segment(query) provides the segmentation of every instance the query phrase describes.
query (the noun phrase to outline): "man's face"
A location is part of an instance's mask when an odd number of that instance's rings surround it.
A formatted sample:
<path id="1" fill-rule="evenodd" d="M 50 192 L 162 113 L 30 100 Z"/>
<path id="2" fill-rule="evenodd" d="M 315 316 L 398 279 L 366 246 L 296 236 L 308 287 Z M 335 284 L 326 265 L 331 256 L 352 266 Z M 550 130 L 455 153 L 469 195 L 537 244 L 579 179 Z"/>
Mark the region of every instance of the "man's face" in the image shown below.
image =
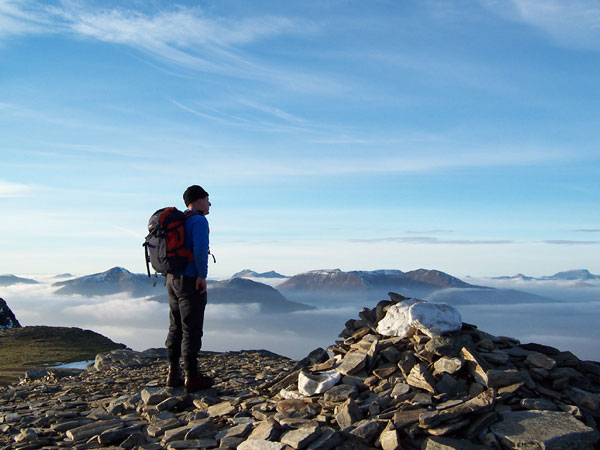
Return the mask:
<path id="1" fill-rule="evenodd" d="M 205 215 L 209 214 L 209 209 L 211 205 L 208 195 L 207 197 L 200 199 L 196 200 L 194 205 L 194 209 L 196 210 L 203 211 L 204 216 Z"/>

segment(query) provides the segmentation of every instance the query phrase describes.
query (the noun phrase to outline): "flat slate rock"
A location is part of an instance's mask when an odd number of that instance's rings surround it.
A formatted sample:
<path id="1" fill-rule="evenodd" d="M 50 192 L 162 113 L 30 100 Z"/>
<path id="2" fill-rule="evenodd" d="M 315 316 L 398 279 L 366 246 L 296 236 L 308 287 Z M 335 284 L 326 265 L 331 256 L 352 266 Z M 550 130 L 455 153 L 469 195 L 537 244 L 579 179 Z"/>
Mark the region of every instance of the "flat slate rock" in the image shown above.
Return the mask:
<path id="1" fill-rule="evenodd" d="M 543 449 L 548 450 L 561 450 L 565 449 L 576 450 L 590 449 L 600 438 L 600 434 L 596 431 L 574 418 L 571 414 L 563 412 L 541 411 L 510 411 L 501 413 L 501 421 L 492 425 L 491 430 L 506 448 L 533 450 Z"/>
<path id="2" fill-rule="evenodd" d="M 490 447 L 473 443 L 470 440 L 446 438 L 448 437 L 434 436 L 436 437 L 428 437 L 425 441 L 422 447 L 422 450 L 489 450 Z"/>

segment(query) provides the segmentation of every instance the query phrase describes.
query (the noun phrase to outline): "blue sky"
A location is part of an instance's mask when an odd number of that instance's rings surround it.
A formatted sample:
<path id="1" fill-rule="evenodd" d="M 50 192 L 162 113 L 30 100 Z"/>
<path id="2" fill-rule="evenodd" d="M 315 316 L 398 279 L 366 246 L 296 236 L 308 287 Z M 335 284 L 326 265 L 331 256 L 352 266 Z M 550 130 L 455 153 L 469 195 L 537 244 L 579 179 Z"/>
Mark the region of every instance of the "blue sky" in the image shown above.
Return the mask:
<path id="1" fill-rule="evenodd" d="M 41 2 L 0 0 L 0 207 L 2 211 L 0 273 L 93 273 L 118 265 L 143 273 L 142 243 L 149 214 L 166 205 L 182 206 L 181 194 L 189 184 L 201 184 L 211 195 L 211 246 L 219 261 L 209 268 L 210 276 L 225 277 L 240 269 L 277 270 L 289 275 L 312 269 L 439 269 L 458 276 L 525 273 L 538 276 L 583 267 L 600 274 L 600 153 L 599 149 L 600 95 L 600 2 L 579 0 L 445 1 L 217 1 L 213 2 L 109 1 L 70 1 Z"/>

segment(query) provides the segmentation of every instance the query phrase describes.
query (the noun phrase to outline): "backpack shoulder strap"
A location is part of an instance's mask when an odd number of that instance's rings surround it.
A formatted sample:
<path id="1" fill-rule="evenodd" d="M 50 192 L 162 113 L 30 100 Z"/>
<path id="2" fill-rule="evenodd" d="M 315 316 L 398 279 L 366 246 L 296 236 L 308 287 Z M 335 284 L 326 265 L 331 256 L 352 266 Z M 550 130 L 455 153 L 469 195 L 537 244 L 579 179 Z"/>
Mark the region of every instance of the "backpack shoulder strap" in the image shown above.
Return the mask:
<path id="1" fill-rule="evenodd" d="M 197 211 L 193 210 L 189 210 L 185 212 L 185 219 L 186 219 L 192 216 L 197 215 L 201 215 L 201 213 Z"/>

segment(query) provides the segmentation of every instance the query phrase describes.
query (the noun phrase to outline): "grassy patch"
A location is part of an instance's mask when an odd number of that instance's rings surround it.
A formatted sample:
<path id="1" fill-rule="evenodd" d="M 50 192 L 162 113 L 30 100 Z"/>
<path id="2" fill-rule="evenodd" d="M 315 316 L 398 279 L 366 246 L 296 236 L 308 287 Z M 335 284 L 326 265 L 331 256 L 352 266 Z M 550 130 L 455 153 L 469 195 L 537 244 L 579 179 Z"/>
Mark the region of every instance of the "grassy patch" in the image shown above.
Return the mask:
<path id="1" fill-rule="evenodd" d="M 33 326 L 29 327 L 17 328 L 0 331 L 0 386 L 15 382 L 28 370 L 39 369 L 55 365 L 94 359 L 96 354 L 126 347 L 124 345 L 115 343 L 106 337 L 92 331 L 75 328 L 40 326 Z"/>

